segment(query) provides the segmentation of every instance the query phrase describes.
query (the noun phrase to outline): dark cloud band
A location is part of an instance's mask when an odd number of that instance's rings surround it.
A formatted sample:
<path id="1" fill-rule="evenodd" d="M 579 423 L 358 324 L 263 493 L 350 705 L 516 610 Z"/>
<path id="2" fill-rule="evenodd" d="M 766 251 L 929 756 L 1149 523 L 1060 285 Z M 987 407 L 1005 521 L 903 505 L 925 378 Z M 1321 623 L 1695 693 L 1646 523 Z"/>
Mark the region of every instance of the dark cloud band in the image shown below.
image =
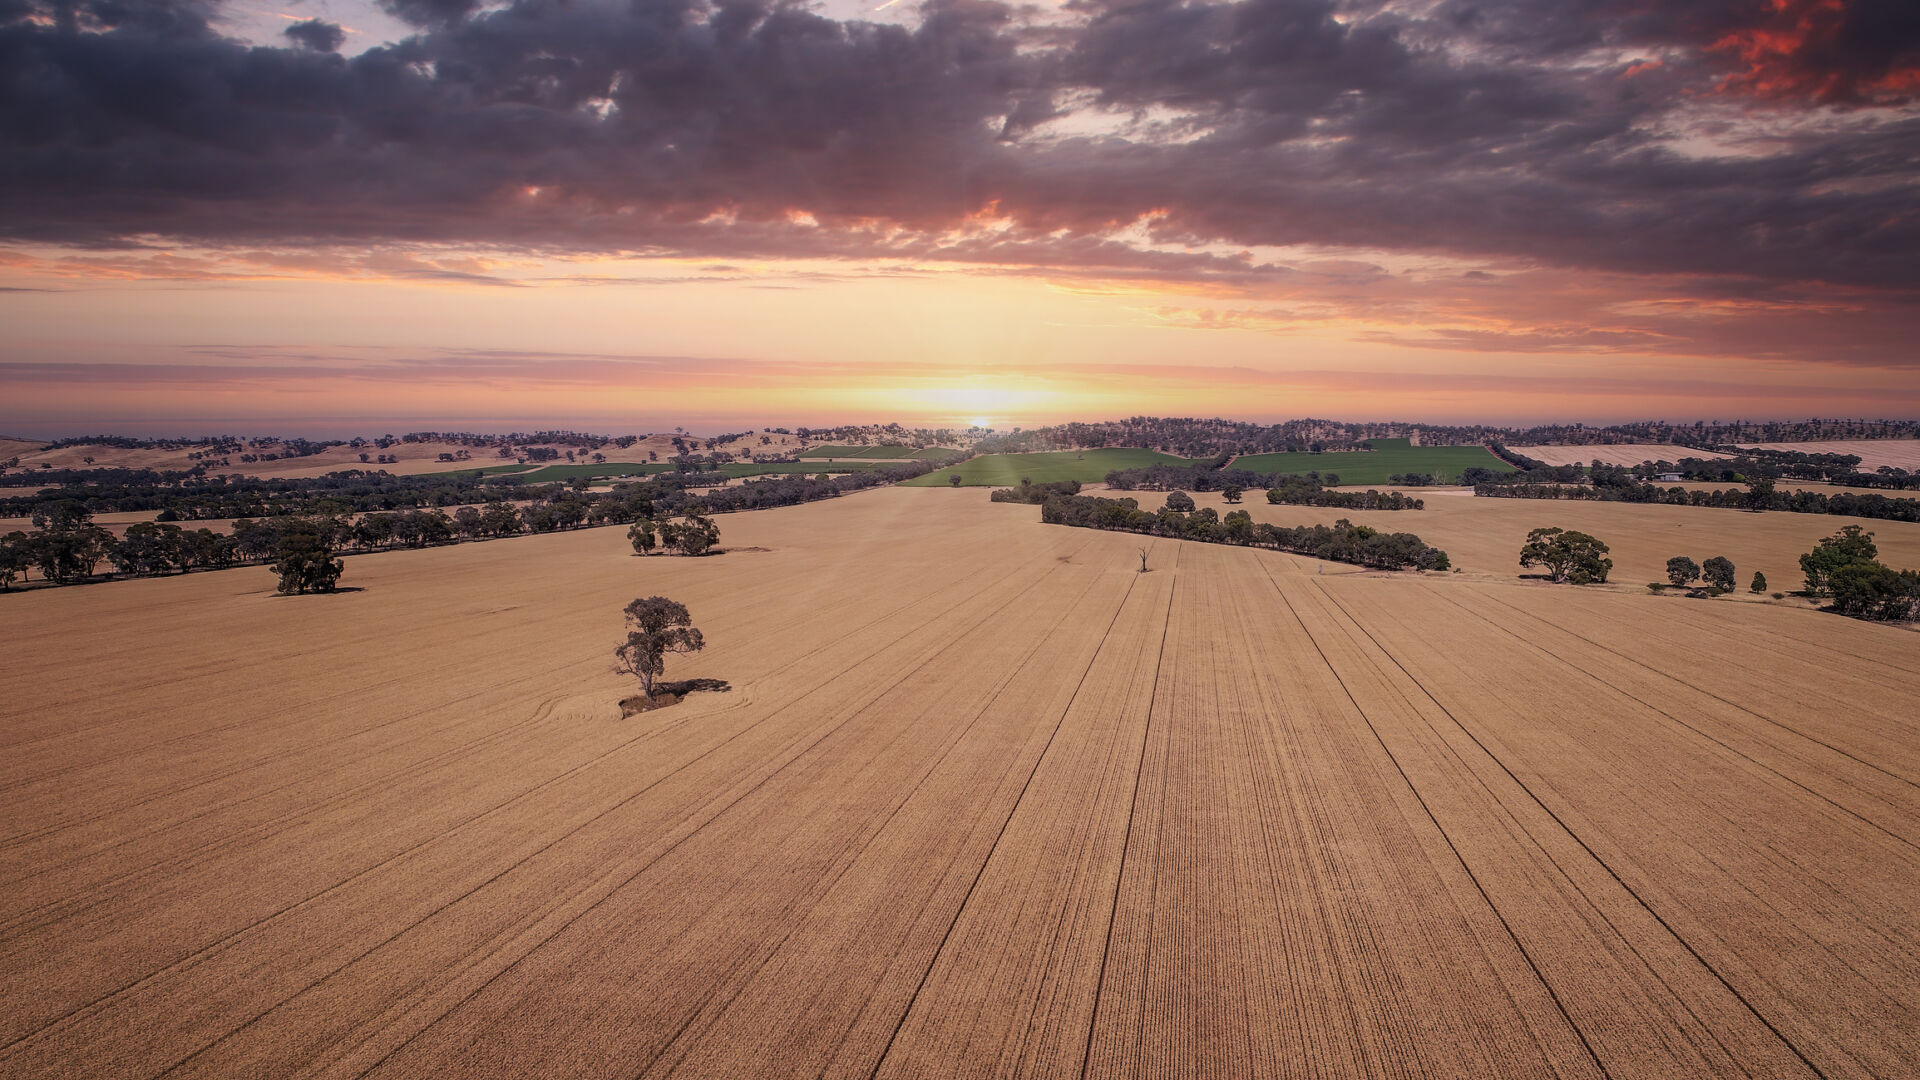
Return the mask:
<path id="1" fill-rule="evenodd" d="M 1132 222 L 1163 248 L 1308 244 L 1522 261 L 1555 267 L 1883 288 L 1901 304 L 1920 284 L 1920 115 L 1902 95 L 1920 84 L 1920 29 L 1911 2 L 1646 5 L 1621 0 L 1448 2 L 1413 17 L 1392 6 L 1304 0 L 1072 0 L 1064 18 L 1037 20 L 987 0 L 928 0 L 914 28 L 830 20 L 797 5 L 750 0 L 523 0 L 484 12 L 469 0 L 389 0 L 386 8 L 421 28 L 408 40 L 343 58 L 338 28 L 316 20 L 289 27 L 290 48 L 251 47 L 214 33 L 211 0 L 0 0 L 0 236 L 106 246 L 149 234 L 208 243 L 464 242 L 578 251 L 978 258 L 1078 265 L 1152 258 L 1111 238 Z M 953 246 L 946 234 L 989 205 L 1009 226 L 991 242 Z"/>

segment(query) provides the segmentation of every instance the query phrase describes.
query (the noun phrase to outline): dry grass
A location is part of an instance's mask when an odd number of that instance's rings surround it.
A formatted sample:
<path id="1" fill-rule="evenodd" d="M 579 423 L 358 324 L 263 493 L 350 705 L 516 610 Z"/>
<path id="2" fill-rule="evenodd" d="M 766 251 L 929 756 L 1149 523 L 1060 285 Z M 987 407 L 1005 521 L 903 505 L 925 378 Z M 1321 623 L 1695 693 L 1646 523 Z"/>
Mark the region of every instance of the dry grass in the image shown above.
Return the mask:
<path id="1" fill-rule="evenodd" d="M 615 529 L 350 559 L 351 595 L 275 598 L 263 569 L 8 596 L 0 766 L 0 1073 L 9 1076 L 939 1076 L 1850 1077 L 1913 1075 L 1920 1062 L 1920 934 L 1910 910 L 1920 879 L 1920 665 L 1908 633 L 1768 604 L 1695 603 L 1472 577 L 1317 573 L 1310 559 L 1158 540 L 1141 575 L 1134 537 L 1038 525 L 1031 507 L 986 504 L 983 492 L 896 489 L 725 520 L 729 547 L 770 549 L 699 560 L 632 558 Z M 626 599 L 656 592 L 687 602 L 711 645 L 668 675 L 729 679 L 733 690 L 622 719 L 609 657 Z M 1703 551 L 1781 546 L 1768 517 L 1665 508 L 1516 505 L 1521 512 L 1661 510 L 1706 533 Z M 1488 550 L 1518 549 L 1502 502 L 1460 499 L 1460 511 L 1397 515 L 1420 532 L 1488 530 Z"/>

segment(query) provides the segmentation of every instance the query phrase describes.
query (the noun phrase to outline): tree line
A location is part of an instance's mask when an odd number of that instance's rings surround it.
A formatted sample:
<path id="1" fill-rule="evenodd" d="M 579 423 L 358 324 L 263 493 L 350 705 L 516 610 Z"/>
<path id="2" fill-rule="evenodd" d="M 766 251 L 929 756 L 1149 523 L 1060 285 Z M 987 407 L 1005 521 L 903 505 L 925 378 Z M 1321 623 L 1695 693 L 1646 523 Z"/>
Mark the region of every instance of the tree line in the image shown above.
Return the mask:
<path id="1" fill-rule="evenodd" d="M 1450 570 L 1450 560 L 1445 551 L 1428 546 L 1412 533 L 1388 533 L 1341 519 L 1332 524 L 1292 528 L 1254 521 L 1246 510 L 1233 510 L 1223 518 L 1211 507 L 1182 511 L 1179 506 L 1193 507 L 1191 499 L 1181 492 L 1174 492 L 1160 512 L 1143 511 L 1135 498 L 1106 498 L 1076 495 L 1052 497 L 1042 504 L 1042 522 L 1203 542 L 1269 548 L 1378 569 Z"/>
<path id="2" fill-rule="evenodd" d="M 1799 559 L 1809 596 L 1831 598 L 1834 611 L 1859 618 L 1883 621 L 1911 619 L 1920 614 L 1920 572 L 1890 568 L 1877 560 L 1878 550 L 1872 539 L 1873 534 L 1856 525 L 1846 525 Z"/>
<path id="3" fill-rule="evenodd" d="M 1553 466 L 1497 444 L 1488 448 L 1521 471 L 1516 473 L 1492 474 L 1469 482 L 1509 484 L 1566 483 L 1590 482 L 1598 486 L 1622 487 L 1642 483 L 1666 474 L 1678 474 L 1682 479 L 1700 482 L 1747 484 L 1767 480 L 1793 480 L 1823 482 L 1849 487 L 1906 490 L 1920 488 L 1920 475 L 1893 466 L 1882 466 L 1868 473 L 1858 470 L 1862 460 L 1858 455 L 1730 448 L 1733 457 L 1681 457 L 1678 461 L 1662 460 L 1627 466 L 1606 464 Z"/>
<path id="4" fill-rule="evenodd" d="M 1328 490 L 1316 474 L 1282 477 L 1266 492 L 1268 503 L 1278 505 L 1298 505 L 1367 510 L 1424 510 L 1424 500 L 1395 491 L 1382 492 L 1371 489 L 1364 492 L 1345 492 Z"/>
<path id="5" fill-rule="evenodd" d="M 1872 533 L 1850 523 L 1818 543 L 1814 550 L 1799 557 L 1807 597 L 1830 599 L 1830 610 L 1843 615 L 1879 621 L 1907 620 L 1920 616 L 1920 571 L 1895 569 L 1878 561 Z M 1605 583 L 1613 566 L 1606 543 L 1591 535 L 1557 527 L 1541 527 L 1530 531 L 1520 554 L 1521 567 L 1540 566 L 1552 582 L 1580 585 Z M 1720 555 L 1699 563 L 1683 555 L 1670 558 L 1666 566 L 1668 582 L 1649 583 L 1655 593 L 1669 587 L 1694 588 L 1696 581 L 1704 582 L 1703 593 L 1714 596 L 1734 590 L 1738 571 L 1732 560 Z M 1767 590 L 1766 575 L 1756 570 L 1748 587 L 1753 594 Z"/>
<path id="6" fill-rule="evenodd" d="M 1908 522 L 1920 521 L 1920 500 L 1846 492 L 1779 491 L 1770 481 L 1760 481 L 1745 489 L 1698 490 L 1641 483 L 1594 485 L 1555 483 L 1482 483 L 1474 486 L 1475 496 L 1528 499 L 1626 502 L 1815 514 L 1829 514 Z"/>
<path id="7" fill-rule="evenodd" d="M 1920 437 L 1920 420 L 1817 419 L 1783 422 L 1738 421 L 1684 424 L 1650 421 L 1602 426 L 1579 424 L 1521 427 L 1490 425 L 1447 425 L 1416 422 L 1349 422 L 1312 418 L 1265 424 L 1210 418 L 1135 416 L 1124 420 L 1067 424 L 995 434 L 975 447 L 982 453 L 1012 453 L 1100 447 L 1148 447 L 1196 459 L 1222 453 L 1314 452 L 1352 448 L 1372 438 L 1410 437 L 1425 445 L 1483 445 L 1493 443 L 1544 445 L 1627 444 L 1654 443 L 1710 449 L 1741 442 L 1778 442 Z"/>
<path id="8" fill-rule="evenodd" d="M 1110 471 L 1104 479 L 1110 489 L 1121 491 L 1169 491 L 1176 490 L 1206 492 L 1224 491 L 1229 486 L 1251 491 L 1273 487 L 1295 474 L 1279 473 L 1260 473 L 1249 470 L 1225 468 L 1210 465 L 1188 466 L 1160 464 L 1143 467 Z M 1306 475 L 1317 482 L 1330 486 L 1339 484 L 1338 474 L 1313 472 Z"/>
<path id="9" fill-rule="evenodd" d="M 1028 478 L 1022 478 L 1019 485 L 1009 488 L 995 489 L 989 494 L 990 501 L 1040 505 L 1050 498 L 1077 495 L 1082 487 L 1078 481 L 1069 480 L 1036 484 Z"/>
<path id="10" fill-rule="evenodd" d="M 914 477 L 965 458 L 959 452 L 933 460 L 912 460 L 851 474 L 814 477 L 788 474 L 695 493 L 685 474 L 662 474 L 602 492 L 578 491 L 556 484 L 525 488 L 531 500 L 523 509 L 501 498 L 501 487 L 472 480 L 428 486 L 388 486 L 380 481 L 412 479 L 372 473 L 373 491 L 354 496 L 355 486 L 312 485 L 306 480 L 282 481 L 305 493 L 324 492 L 328 497 L 301 501 L 305 513 L 238 514 L 227 535 L 205 528 L 190 531 L 168 521 L 137 523 L 120 538 L 92 522 L 96 502 L 64 497 L 42 498 L 30 507 L 33 532 L 14 531 L 0 538 L 0 589 L 9 589 L 33 569 L 50 584 L 76 584 L 96 579 L 104 562 L 118 575 L 149 576 L 280 560 L 289 535 L 297 545 L 316 545 L 329 560 L 341 555 L 573 529 L 797 505 Z M 458 492 L 477 502 L 446 511 L 443 504 L 395 510 L 381 504 L 410 496 L 437 499 Z M 354 510 L 370 501 L 378 508 L 362 513 Z M 665 546 L 685 549 L 678 539 L 666 539 Z"/>

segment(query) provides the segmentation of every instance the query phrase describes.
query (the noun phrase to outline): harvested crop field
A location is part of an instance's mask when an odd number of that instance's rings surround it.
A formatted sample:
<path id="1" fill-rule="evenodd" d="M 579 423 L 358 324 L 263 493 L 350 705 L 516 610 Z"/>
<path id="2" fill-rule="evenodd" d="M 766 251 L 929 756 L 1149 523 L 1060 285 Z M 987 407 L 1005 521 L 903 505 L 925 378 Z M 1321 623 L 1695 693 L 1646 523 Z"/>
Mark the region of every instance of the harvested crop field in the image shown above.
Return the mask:
<path id="1" fill-rule="evenodd" d="M 6 615 L 0 814 L 0 1076 L 765 1076 L 1892 1077 L 1920 1073 L 1920 744 L 1915 738 L 1920 666 L 1912 633 L 1779 606 L 1688 602 L 1475 578 L 1333 573 L 1295 556 L 1039 525 L 1036 510 L 967 493 L 896 488 L 719 520 L 732 553 L 709 559 L 635 558 L 615 528 L 349 559 L 344 595 L 277 598 L 260 568 L 0 596 Z M 686 602 L 711 645 L 668 676 L 726 679 L 733 689 L 622 720 L 609 657 L 625 600 L 656 592 Z"/>
<path id="2" fill-rule="evenodd" d="M 1555 466 L 1605 464 L 1630 467 L 1648 462 L 1662 461 L 1677 462 L 1683 458 L 1722 458 L 1731 456 L 1715 451 L 1701 450 L 1669 444 L 1606 444 L 1602 445 L 1563 445 L 1515 446 L 1510 449 L 1524 456 Z"/>
<path id="3" fill-rule="evenodd" d="M 1743 589 L 1755 570 L 1763 571 L 1775 590 L 1799 589 L 1803 580 L 1797 557 L 1849 523 L 1873 533 L 1881 561 L 1900 568 L 1920 568 L 1920 524 L 1834 515 L 1747 511 L 1684 506 L 1478 497 L 1459 489 L 1403 488 L 1426 503 L 1422 511 L 1338 510 L 1268 504 L 1262 493 L 1250 493 L 1238 508 L 1248 510 L 1255 520 L 1294 527 L 1344 518 L 1385 531 L 1407 531 L 1449 552 L 1453 564 L 1470 574 L 1508 581 L 1528 572 L 1517 565 L 1518 554 L 1531 528 L 1553 526 L 1586 532 L 1608 544 L 1615 567 L 1610 581 L 1639 590 L 1649 581 L 1665 581 L 1665 561 L 1678 554 L 1699 560 L 1722 555 L 1735 562 Z M 1222 515 L 1232 509 L 1218 493 L 1199 493 L 1192 498 Z M 1143 507 L 1158 508 L 1165 496 L 1158 492 L 1130 492 Z"/>
<path id="4" fill-rule="evenodd" d="M 1859 469 L 1873 471 L 1884 465 L 1913 472 L 1920 471 L 1920 440 L 1908 439 L 1874 439 L 1789 443 L 1773 443 L 1751 444 L 1754 448 L 1792 451 L 1811 454 L 1835 454 L 1859 456 L 1862 460 Z"/>

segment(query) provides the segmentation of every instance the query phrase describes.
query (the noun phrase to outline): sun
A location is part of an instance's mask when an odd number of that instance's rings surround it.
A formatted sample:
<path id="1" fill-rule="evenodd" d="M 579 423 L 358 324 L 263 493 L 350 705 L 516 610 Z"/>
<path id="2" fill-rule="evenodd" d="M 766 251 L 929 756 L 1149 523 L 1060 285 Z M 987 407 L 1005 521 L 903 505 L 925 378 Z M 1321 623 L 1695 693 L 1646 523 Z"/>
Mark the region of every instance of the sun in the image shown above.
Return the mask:
<path id="1" fill-rule="evenodd" d="M 985 417 L 974 417 L 969 420 L 970 426 L 974 428 L 987 429 L 992 426 L 991 418 Z"/>

